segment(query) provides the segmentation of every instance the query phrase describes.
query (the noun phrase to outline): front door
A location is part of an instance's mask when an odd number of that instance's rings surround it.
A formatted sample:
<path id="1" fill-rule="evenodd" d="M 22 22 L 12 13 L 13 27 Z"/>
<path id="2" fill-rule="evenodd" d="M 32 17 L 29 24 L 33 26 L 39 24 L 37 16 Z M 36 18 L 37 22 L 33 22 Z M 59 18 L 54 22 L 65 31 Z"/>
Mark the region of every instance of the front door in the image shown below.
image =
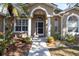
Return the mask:
<path id="1" fill-rule="evenodd" d="M 38 36 L 44 36 L 44 22 L 42 21 L 36 21 L 36 32 Z"/>

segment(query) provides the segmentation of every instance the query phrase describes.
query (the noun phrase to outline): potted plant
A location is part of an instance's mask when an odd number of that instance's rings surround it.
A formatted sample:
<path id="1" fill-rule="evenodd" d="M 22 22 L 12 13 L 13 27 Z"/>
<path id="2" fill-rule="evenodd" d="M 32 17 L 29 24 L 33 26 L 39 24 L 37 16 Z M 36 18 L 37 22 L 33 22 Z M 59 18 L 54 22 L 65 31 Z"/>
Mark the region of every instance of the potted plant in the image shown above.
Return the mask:
<path id="1" fill-rule="evenodd" d="M 48 37 L 47 40 L 48 43 L 52 43 L 56 41 L 55 40 L 54 37 Z"/>

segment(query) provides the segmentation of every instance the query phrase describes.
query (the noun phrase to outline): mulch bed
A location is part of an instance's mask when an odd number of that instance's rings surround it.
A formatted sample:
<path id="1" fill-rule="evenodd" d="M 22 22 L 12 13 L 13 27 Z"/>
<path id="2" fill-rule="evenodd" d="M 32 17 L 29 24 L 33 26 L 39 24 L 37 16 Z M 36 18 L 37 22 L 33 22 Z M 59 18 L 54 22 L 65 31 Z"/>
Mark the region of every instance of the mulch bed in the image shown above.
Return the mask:
<path id="1" fill-rule="evenodd" d="M 79 46 L 75 46 L 67 45 L 67 47 L 63 46 L 65 47 L 60 46 L 60 47 L 56 45 L 59 44 L 57 45 L 61 44 L 59 45 L 63 44 L 64 46 L 64 42 L 62 41 L 55 41 L 55 43 L 47 43 L 47 46 L 50 48 L 48 48 L 51 55 L 52 56 L 79 56 Z"/>
<path id="2" fill-rule="evenodd" d="M 10 44 L 4 51 L 3 55 L 6 56 L 27 56 L 29 52 L 30 48 L 31 50 L 31 45 L 33 44 L 27 44 L 23 42 L 19 41 L 18 41 L 14 44 Z"/>
<path id="3" fill-rule="evenodd" d="M 79 56 L 79 47 L 75 47 L 71 48 L 67 47 L 65 48 L 50 48 L 49 51 L 52 57 L 53 56 Z"/>

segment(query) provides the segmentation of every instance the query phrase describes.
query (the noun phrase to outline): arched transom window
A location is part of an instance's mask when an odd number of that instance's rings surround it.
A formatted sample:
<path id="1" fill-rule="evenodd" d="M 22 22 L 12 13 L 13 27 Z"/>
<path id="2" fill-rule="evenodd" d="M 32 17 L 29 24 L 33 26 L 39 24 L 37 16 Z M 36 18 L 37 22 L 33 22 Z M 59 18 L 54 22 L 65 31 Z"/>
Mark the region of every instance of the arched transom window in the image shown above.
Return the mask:
<path id="1" fill-rule="evenodd" d="M 68 25 L 68 32 L 72 32 L 75 33 L 79 32 L 79 27 L 78 23 L 79 21 L 77 16 L 72 15 L 72 17 L 71 15 L 68 19 L 67 27 Z"/>

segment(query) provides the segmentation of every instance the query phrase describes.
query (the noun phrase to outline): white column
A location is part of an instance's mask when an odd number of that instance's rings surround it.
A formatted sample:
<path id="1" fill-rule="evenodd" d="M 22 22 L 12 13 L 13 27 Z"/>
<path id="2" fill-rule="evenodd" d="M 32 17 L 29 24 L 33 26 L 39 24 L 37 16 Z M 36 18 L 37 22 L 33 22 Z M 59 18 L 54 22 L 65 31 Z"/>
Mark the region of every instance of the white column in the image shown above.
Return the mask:
<path id="1" fill-rule="evenodd" d="M 62 40 L 63 32 L 63 25 L 62 27 L 63 23 L 63 15 L 61 18 L 61 38 Z"/>
<path id="2" fill-rule="evenodd" d="M 31 34 L 31 18 L 29 18 L 28 21 L 28 35 L 30 38 Z"/>
<path id="3" fill-rule="evenodd" d="M 48 19 L 48 36 L 51 36 L 51 20 L 49 16 Z"/>

